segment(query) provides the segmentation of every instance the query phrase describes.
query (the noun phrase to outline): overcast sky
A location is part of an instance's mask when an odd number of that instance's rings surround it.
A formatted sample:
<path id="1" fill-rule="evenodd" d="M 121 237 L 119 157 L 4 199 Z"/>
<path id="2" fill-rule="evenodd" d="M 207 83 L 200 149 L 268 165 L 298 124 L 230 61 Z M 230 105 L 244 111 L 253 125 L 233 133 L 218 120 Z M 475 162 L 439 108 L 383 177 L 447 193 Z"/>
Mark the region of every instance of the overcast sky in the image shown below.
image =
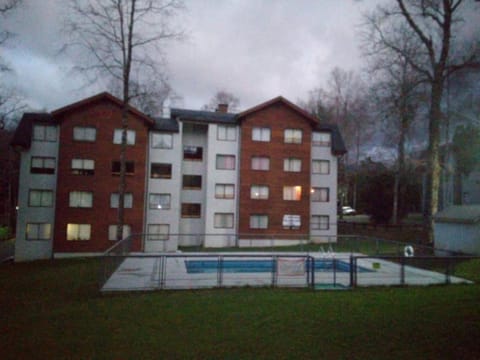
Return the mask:
<path id="1" fill-rule="evenodd" d="M 324 0 L 186 0 L 187 11 L 182 15 L 182 21 L 189 35 L 186 41 L 170 45 L 167 50 L 168 71 L 172 87 L 183 99 L 179 106 L 196 109 L 207 103 L 216 91 L 223 89 L 233 93 L 240 98 L 240 109 L 245 109 L 279 95 L 283 96 L 295 102 L 306 97 L 309 90 L 324 84 L 330 71 L 336 66 L 346 69 L 358 69 L 361 65 L 357 34 L 362 12 L 373 8 L 378 1 Z M 8 78 L 26 98 L 32 108 L 52 110 L 104 90 L 100 87 L 79 90 L 80 82 L 69 70 L 72 64 L 55 55 L 62 44 L 61 30 L 64 0 L 25 0 L 24 4 L 7 20 L 7 27 L 18 35 L 1 53 L 15 72 Z"/>

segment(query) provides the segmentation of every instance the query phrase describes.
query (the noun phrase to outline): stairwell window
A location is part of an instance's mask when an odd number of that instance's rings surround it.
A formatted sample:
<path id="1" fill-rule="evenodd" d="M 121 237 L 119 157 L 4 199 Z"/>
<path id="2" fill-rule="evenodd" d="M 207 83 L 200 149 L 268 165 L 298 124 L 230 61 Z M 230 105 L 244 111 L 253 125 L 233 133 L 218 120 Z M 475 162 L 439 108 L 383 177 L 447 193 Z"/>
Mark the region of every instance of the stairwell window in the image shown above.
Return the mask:
<path id="1" fill-rule="evenodd" d="M 298 129 L 285 129 L 284 132 L 284 142 L 286 143 L 301 144 L 302 142 L 302 130 Z"/>

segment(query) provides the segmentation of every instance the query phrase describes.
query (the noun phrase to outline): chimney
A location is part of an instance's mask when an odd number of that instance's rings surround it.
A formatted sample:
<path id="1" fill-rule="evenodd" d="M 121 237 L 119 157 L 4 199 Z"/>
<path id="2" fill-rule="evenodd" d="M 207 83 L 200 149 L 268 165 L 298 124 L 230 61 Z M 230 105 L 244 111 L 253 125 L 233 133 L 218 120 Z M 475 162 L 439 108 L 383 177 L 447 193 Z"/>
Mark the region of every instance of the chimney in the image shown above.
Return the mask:
<path id="1" fill-rule="evenodd" d="M 220 104 L 218 104 L 216 111 L 217 112 L 223 113 L 227 113 L 228 111 L 228 104 L 224 103 Z"/>

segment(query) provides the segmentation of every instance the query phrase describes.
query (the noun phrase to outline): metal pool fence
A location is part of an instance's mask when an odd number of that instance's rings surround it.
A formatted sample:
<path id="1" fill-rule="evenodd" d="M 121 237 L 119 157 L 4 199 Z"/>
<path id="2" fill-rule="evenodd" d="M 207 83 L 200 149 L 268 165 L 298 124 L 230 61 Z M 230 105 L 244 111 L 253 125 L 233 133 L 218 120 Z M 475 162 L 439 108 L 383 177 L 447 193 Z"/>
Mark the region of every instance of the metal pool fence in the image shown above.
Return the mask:
<path id="1" fill-rule="evenodd" d="M 457 272 L 457 264 L 480 258 L 468 256 L 435 256 L 432 248 L 416 244 L 408 244 L 380 239 L 362 237 L 344 236 L 333 237 L 321 244 L 311 241 L 284 248 L 275 247 L 215 249 L 182 248 L 181 252 L 146 253 L 133 251 L 146 235 L 133 235 L 115 244 L 104 255 L 100 278 L 100 286 L 103 291 L 133 290 L 183 289 L 247 286 L 296 287 L 324 289 L 351 288 L 362 286 L 419 285 L 461 283 L 470 282 Z"/>

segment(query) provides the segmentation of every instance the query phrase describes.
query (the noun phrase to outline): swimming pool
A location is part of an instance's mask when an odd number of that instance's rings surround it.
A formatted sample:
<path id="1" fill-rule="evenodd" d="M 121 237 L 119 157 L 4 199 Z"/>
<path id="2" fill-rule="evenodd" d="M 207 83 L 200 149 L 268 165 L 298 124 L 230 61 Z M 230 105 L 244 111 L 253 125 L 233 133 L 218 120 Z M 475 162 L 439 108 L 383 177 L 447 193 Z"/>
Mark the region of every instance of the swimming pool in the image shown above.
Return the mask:
<path id="1" fill-rule="evenodd" d="M 226 273 L 255 273 L 272 272 L 273 269 L 276 269 L 276 261 L 271 259 L 259 260 L 250 259 L 246 260 L 222 260 L 222 270 Z M 333 272 L 334 270 L 337 272 L 350 272 L 350 263 L 348 262 L 337 259 L 316 259 L 314 267 L 315 272 Z M 220 265 L 218 260 L 185 260 L 185 265 L 188 273 L 213 273 L 218 271 Z M 369 272 L 374 270 L 372 270 L 357 266 L 357 272 Z M 304 267 L 305 271 L 307 270 L 307 266 Z M 309 263 L 308 267 L 312 267 Z"/>

